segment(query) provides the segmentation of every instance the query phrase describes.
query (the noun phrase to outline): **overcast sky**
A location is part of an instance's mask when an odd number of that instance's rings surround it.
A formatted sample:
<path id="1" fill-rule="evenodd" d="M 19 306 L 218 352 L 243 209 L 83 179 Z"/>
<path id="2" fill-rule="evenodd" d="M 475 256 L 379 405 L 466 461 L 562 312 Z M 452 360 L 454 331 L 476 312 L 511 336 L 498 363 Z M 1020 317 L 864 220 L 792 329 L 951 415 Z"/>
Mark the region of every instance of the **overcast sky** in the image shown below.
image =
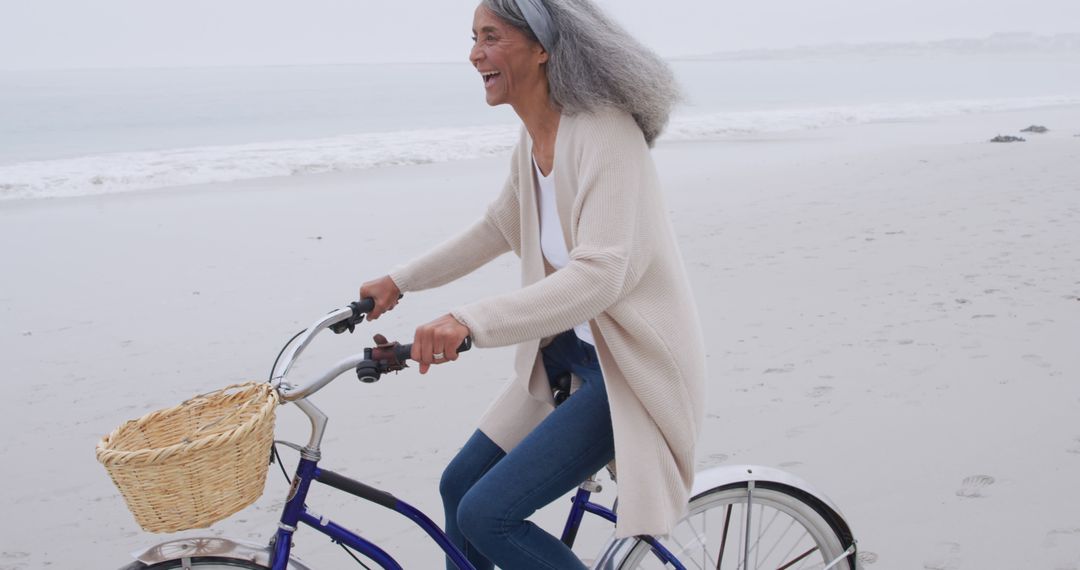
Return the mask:
<path id="1" fill-rule="evenodd" d="M 0 0 L 0 69 L 291 64 L 369 62 L 464 61 L 468 50 L 474 0 Z M 997 32 L 1032 32 L 1044 34 L 1080 32 L 1080 0 L 601 0 L 603 6 L 636 35 L 666 57 L 718 51 L 842 42 L 935 40 L 956 37 L 981 37 Z"/>

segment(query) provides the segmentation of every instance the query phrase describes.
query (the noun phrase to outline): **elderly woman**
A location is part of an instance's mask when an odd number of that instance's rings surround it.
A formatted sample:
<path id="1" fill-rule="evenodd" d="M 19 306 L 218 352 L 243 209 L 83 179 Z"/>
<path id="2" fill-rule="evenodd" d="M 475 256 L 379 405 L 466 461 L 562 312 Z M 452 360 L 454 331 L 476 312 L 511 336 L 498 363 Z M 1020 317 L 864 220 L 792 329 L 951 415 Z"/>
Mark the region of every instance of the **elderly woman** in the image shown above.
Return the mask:
<path id="1" fill-rule="evenodd" d="M 522 289 L 459 307 L 416 330 L 412 355 L 424 374 L 430 366 L 457 360 L 455 350 L 468 334 L 479 348 L 517 344 L 516 380 L 509 383 L 484 416 L 478 428 L 443 473 L 441 485 L 447 532 L 477 568 L 585 568 L 560 541 L 525 519 L 615 459 L 618 466 L 618 536 L 667 534 L 685 510 L 694 473 L 694 448 L 702 417 L 705 373 L 703 343 L 693 297 L 663 200 L 649 148 L 662 130 L 677 94 L 672 75 L 666 65 L 586 0 L 483 0 L 474 15 L 471 62 L 482 78 L 488 105 L 510 104 L 524 123 L 505 186 L 481 219 L 458 236 L 386 276 L 363 284 L 359 294 L 377 300 L 372 319 L 395 306 L 401 292 L 429 289 L 451 282 L 510 250 L 521 258 Z M 555 409 L 549 379 L 568 374 L 578 377 L 581 385 L 566 402 Z"/>

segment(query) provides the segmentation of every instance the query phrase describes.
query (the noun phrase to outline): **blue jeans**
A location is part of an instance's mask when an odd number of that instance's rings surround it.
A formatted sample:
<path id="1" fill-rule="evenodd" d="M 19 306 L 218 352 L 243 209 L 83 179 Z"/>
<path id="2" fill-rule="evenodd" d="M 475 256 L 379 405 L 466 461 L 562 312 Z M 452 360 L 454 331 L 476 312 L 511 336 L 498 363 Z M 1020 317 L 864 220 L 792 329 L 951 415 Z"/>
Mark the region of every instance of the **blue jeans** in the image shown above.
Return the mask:
<path id="1" fill-rule="evenodd" d="M 507 455 L 483 433 L 477 430 L 444 471 L 440 485 L 445 510 L 447 534 L 478 570 L 491 570 L 496 563 L 502 569 L 520 570 L 539 569 L 566 570 L 586 568 L 561 541 L 525 519 L 539 509 L 572 490 L 614 458 L 614 443 L 607 395 L 595 350 L 591 345 L 578 339 L 571 330 L 558 335 L 541 353 L 550 379 L 571 372 L 582 378 L 582 385 Z M 457 570 L 448 560 L 447 569 Z"/>

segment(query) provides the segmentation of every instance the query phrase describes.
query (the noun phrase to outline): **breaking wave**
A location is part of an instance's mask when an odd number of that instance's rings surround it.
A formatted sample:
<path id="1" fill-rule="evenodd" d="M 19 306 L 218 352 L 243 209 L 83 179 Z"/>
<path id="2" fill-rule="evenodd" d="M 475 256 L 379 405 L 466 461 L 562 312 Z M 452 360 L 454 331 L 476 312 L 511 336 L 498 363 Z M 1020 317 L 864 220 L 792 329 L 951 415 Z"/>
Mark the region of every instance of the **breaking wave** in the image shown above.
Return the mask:
<path id="1" fill-rule="evenodd" d="M 519 126 L 504 126 L 402 131 L 364 134 L 319 139 L 106 154 L 64 159 L 33 161 L 0 166 L 0 200 L 51 198 L 95 195 L 238 180 L 453 161 L 507 154 L 517 140 Z M 927 119 L 966 114 L 1028 109 L 1049 106 L 1080 104 L 1080 97 L 1039 97 L 1019 99 L 977 100 L 733 112 L 675 117 L 660 142 L 701 140 L 723 136 L 792 131 L 900 120 Z"/>

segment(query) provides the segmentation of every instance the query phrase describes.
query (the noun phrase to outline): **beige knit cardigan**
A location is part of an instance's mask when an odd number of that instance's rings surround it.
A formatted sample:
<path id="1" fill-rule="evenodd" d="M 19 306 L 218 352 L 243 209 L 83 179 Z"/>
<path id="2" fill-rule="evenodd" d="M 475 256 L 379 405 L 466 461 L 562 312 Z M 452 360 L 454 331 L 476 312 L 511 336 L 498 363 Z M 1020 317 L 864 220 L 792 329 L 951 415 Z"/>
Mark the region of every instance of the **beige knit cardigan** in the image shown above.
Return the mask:
<path id="1" fill-rule="evenodd" d="M 612 109 L 591 113 L 562 116 L 557 134 L 554 162 L 557 207 L 571 262 L 555 272 L 542 256 L 531 141 L 524 128 L 513 155 L 510 174 L 504 188 L 480 220 L 463 233 L 389 274 L 403 292 L 432 288 L 453 281 L 512 249 L 520 257 L 523 288 L 457 308 L 450 313 L 469 328 L 476 347 L 516 345 L 516 375 L 480 421 L 480 430 L 508 452 L 549 414 L 554 406 L 539 348 L 552 336 L 588 320 L 592 328 L 610 404 L 618 469 L 618 536 L 666 535 L 685 512 L 695 468 L 695 446 L 703 415 L 705 368 L 703 340 L 694 300 L 662 197 L 659 181 L 645 138 L 631 116 Z"/>

